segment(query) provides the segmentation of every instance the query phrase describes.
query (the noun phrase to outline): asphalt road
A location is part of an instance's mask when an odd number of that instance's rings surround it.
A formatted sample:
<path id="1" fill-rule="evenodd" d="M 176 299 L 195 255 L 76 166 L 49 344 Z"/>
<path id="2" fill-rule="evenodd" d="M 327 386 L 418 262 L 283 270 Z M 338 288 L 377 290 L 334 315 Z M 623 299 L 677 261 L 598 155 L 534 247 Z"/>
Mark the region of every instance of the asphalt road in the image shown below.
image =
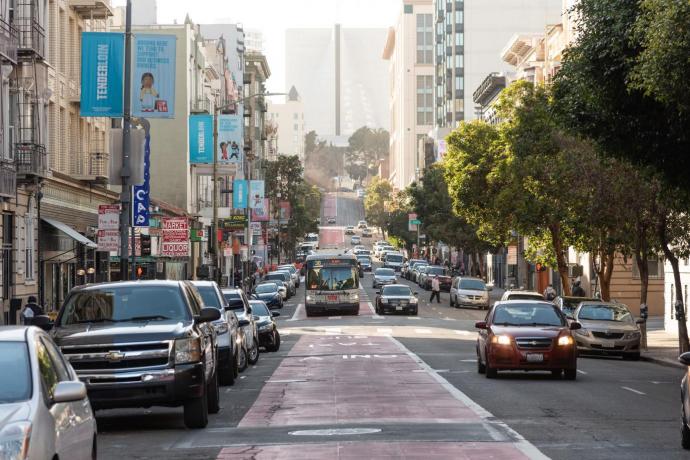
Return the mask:
<path id="1" fill-rule="evenodd" d="M 608 359 L 580 358 L 577 381 L 555 380 L 545 373 L 505 373 L 490 381 L 476 371 L 474 322 L 486 316 L 484 311 L 449 308 L 447 292 L 442 294 L 442 303 L 428 304 L 429 293 L 413 286 L 421 298 L 418 317 L 375 315 L 371 305 L 375 297 L 369 273 L 362 280 L 360 315 L 305 318 L 303 289 L 287 303 L 278 320 L 283 340 L 279 353 L 262 353 L 258 364 L 245 371 L 234 386 L 221 388 L 221 413 L 211 416 L 208 429 L 187 431 L 182 422 L 181 409 L 160 408 L 98 412 L 100 458 L 131 459 L 358 458 L 466 458 L 541 458 L 540 453 L 553 459 L 671 459 L 690 458 L 679 446 L 679 384 L 682 372 L 655 364 Z M 361 211 L 357 198 L 337 197 L 338 213 L 348 214 L 327 232 L 333 240 L 345 240 L 337 232 L 360 219 Z M 410 393 L 410 388 L 422 387 L 423 393 Z M 338 427 L 356 430 L 335 434 Z"/>

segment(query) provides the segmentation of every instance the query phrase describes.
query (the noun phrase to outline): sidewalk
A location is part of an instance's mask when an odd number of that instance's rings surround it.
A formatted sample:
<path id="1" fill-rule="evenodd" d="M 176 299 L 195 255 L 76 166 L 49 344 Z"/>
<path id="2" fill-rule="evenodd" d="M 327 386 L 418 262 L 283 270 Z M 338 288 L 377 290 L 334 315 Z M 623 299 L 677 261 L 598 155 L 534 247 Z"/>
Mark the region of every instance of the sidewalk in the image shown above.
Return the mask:
<path id="1" fill-rule="evenodd" d="M 647 351 L 643 351 L 641 355 L 642 360 L 648 361 L 667 366 L 685 369 L 687 367 L 678 362 L 678 338 L 677 334 L 670 334 L 664 330 L 663 317 L 649 317 L 647 324 Z"/>

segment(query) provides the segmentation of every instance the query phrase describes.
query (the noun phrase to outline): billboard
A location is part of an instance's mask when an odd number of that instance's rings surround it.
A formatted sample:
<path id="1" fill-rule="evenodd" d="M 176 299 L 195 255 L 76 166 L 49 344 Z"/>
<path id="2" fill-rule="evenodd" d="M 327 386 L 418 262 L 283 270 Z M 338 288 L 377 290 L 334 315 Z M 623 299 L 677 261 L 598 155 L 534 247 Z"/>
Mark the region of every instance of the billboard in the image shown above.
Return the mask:
<path id="1" fill-rule="evenodd" d="M 232 114 L 228 115 L 218 115 L 218 163 L 230 163 L 243 164 L 243 144 L 242 140 L 243 130 L 243 116 L 238 114 Z"/>
<path id="2" fill-rule="evenodd" d="M 190 164 L 213 163 L 213 115 L 189 115 L 189 145 L 190 159 Z"/>
<path id="3" fill-rule="evenodd" d="M 248 184 L 246 180 L 237 179 L 233 181 L 233 209 L 246 209 L 248 205 Z"/>
<path id="4" fill-rule="evenodd" d="M 270 220 L 270 204 L 268 198 L 264 198 L 264 203 L 262 208 L 255 208 L 251 210 L 252 216 L 252 221 L 259 222 L 266 222 Z"/>
<path id="5" fill-rule="evenodd" d="M 249 194 L 250 200 L 249 207 L 252 209 L 264 209 L 264 180 L 251 180 L 249 186 Z"/>
<path id="6" fill-rule="evenodd" d="M 171 35 L 155 35 L 137 34 L 134 38 L 133 48 L 132 75 L 132 113 L 133 117 L 154 118 L 174 118 L 175 100 L 176 50 L 176 37 Z"/>
<path id="7" fill-rule="evenodd" d="M 111 117 L 118 118 L 123 116 L 124 68 L 124 34 L 107 32 L 82 32 L 80 116 L 85 117 Z"/>

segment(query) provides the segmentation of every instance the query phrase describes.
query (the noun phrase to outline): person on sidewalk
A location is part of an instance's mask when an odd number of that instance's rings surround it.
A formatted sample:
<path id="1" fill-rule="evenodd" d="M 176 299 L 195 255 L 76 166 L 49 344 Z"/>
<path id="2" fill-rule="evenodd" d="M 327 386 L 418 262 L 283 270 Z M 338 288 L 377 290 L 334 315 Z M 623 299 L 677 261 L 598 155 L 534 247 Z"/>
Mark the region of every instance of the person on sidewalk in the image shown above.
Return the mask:
<path id="1" fill-rule="evenodd" d="M 549 284 L 546 289 L 545 289 L 543 294 L 546 300 L 548 301 L 552 301 L 556 298 L 557 294 L 555 290 L 552 285 L 553 284 Z"/>
<path id="2" fill-rule="evenodd" d="M 576 280 L 573 284 L 571 295 L 575 297 L 585 297 L 586 295 L 585 290 L 582 288 L 580 280 Z"/>
<path id="3" fill-rule="evenodd" d="M 430 300 L 430 304 L 431 302 L 432 304 L 435 297 L 437 299 L 437 303 L 440 303 L 440 284 L 439 280 L 438 275 L 435 275 L 431 283 L 432 292 Z"/>
<path id="4" fill-rule="evenodd" d="M 37 304 L 37 300 L 35 296 L 29 296 L 26 304 L 21 314 L 22 320 L 25 325 L 31 325 L 36 317 L 45 315 L 43 308 Z"/>

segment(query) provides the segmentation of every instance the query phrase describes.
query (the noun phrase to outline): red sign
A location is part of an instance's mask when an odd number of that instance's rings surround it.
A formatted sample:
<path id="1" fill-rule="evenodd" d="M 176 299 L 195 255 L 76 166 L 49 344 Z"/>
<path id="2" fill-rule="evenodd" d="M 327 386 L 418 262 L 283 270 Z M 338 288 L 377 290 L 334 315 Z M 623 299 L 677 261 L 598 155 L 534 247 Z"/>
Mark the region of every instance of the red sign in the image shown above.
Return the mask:
<path id="1" fill-rule="evenodd" d="M 172 218 L 168 217 L 162 219 L 163 240 L 161 245 L 160 256 L 167 257 L 189 257 L 189 227 L 187 218 L 181 217 L 176 217 Z"/>

